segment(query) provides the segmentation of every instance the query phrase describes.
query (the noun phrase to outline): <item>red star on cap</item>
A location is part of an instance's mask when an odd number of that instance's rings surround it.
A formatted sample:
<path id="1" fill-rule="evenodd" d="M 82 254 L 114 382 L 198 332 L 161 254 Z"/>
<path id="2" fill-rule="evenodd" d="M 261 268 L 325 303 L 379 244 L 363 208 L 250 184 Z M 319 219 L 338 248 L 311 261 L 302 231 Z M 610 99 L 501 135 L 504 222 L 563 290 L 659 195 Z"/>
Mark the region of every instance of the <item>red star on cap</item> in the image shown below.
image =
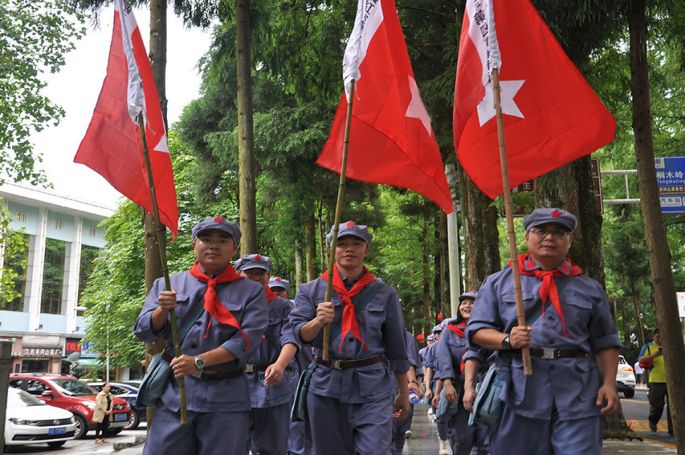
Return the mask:
<path id="1" fill-rule="evenodd" d="M 561 216 L 561 212 L 558 210 L 554 210 L 551 214 L 551 216 L 555 218 L 559 218 Z"/>
<path id="2" fill-rule="evenodd" d="M 223 222 L 223 218 L 221 217 L 215 217 L 214 220 L 216 222 Z"/>
<path id="3" fill-rule="evenodd" d="M 353 221 L 348 221 L 346 224 L 347 227 L 350 228 L 354 228 L 356 225 L 357 224 Z"/>
<path id="4" fill-rule="evenodd" d="M 279 277 L 278 277 L 274 280 L 277 282 L 281 282 L 281 278 Z"/>
<path id="5" fill-rule="evenodd" d="M 256 261 L 261 261 L 261 256 L 258 254 L 257 254 L 252 258 Z"/>

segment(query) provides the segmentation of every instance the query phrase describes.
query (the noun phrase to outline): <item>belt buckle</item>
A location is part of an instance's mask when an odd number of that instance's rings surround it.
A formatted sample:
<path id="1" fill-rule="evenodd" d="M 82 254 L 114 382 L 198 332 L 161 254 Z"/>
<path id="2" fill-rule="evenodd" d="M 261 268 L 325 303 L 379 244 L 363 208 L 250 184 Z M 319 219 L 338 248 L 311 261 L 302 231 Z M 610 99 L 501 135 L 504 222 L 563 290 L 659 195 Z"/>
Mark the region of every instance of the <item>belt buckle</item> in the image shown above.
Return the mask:
<path id="1" fill-rule="evenodd" d="M 558 354 L 555 348 L 543 348 L 543 353 L 542 358 L 545 359 L 556 359 L 558 358 Z"/>
<path id="2" fill-rule="evenodd" d="M 330 360 L 329 367 L 333 369 L 339 370 L 342 369 L 341 364 L 342 361 L 339 359 L 332 359 L 334 360 Z"/>
<path id="3" fill-rule="evenodd" d="M 255 365 L 253 364 L 246 364 L 244 370 L 245 373 L 251 373 L 255 372 Z"/>

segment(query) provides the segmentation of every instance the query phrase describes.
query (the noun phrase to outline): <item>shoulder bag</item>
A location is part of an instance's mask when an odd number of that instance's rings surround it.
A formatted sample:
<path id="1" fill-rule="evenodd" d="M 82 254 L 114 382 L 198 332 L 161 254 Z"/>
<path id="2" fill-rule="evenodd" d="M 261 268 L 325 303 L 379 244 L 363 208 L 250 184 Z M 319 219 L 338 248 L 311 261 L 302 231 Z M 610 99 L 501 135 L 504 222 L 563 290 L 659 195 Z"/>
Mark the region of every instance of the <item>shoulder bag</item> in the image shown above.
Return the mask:
<path id="1" fill-rule="evenodd" d="M 171 377 L 172 371 L 169 363 L 163 357 L 163 351 L 153 356 L 140 386 L 136 400 L 136 406 L 152 406 L 161 397 L 165 390 Z M 191 327 L 204 311 L 204 306 L 198 303 L 195 310 L 186 320 L 180 331 L 180 344 L 182 344 Z M 169 347 L 164 350 L 169 350 L 173 353 L 173 347 Z"/>

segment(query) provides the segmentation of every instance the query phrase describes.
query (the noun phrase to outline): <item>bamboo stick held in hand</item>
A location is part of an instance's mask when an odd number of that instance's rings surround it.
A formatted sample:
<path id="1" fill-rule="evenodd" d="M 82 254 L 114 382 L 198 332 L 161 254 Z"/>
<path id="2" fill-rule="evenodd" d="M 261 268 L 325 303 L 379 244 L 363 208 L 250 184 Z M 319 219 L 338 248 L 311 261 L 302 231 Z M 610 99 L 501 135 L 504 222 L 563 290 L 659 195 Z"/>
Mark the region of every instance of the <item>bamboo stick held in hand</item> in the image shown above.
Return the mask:
<path id="1" fill-rule="evenodd" d="M 335 251 L 337 244 L 337 239 L 342 210 L 344 202 L 347 161 L 352 113 L 356 80 L 353 79 L 350 86 L 349 99 L 346 115 L 346 122 L 344 136 L 342 158 L 339 183 L 338 192 L 329 257 L 328 272 L 328 278 L 324 301 L 328 302 L 331 301 L 335 259 Z M 324 326 L 323 339 L 322 357 L 325 362 L 329 359 L 330 333 L 330 323 Z"/>
<path id="2" fill-rule="evenodd" d="M 514 283 L 516 306 L 517 321 L 519 326 L 526 326 L 525 310 L 522 296 L 520 275 L 518 265 L 516 242 L 513 220 L 513 205 L 509 181 L 508 169 L 501 104 L 499 77 L 499 73 L 498 69 L 494 69 L 491 73 L 496 114 L 500 160 L 502 175 L 503 196 L 507 226 L 508 241 L 510 250 L 512 276 Z M 529 346 L 526 346 L 521 349 L 524 369 L 524 373 L 527 377 L 533 374 Z"/>
<path id="3" fill-rule="evenodd" d="M 147 173 L 148 177 L 155 222 L 160 224 L 159 212 L 150 159 L 143 118 L 141 114 L 138 117 L 138 123 L 141 134 L 144 156 L 145 156 Z M 165 284 L 165 291 L 171 291 L 171 286 L 166 257 L 166 252 L 162 240 L 162 233 L 159 229 L 155 229 Z M 182 424 L 187 424 L 187 407 L 184 378 L 176 378 L 179 386 L 179 404 L 180 420 Z M 180 340 L 177 318 L 174 310 L 169 311 L 172 337 L 175 352 L 177 357 L 181 355 Z"/>

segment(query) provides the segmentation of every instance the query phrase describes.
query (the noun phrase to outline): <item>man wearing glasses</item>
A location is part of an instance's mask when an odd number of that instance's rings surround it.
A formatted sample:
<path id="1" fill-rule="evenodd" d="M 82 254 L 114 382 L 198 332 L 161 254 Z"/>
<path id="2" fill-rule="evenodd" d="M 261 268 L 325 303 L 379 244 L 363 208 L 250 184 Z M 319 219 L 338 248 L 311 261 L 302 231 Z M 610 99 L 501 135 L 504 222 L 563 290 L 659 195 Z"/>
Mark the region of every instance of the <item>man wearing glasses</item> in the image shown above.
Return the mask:
<path id="1" fill-rule="evenodd" d="M 510 266 L 486 278 L 479 291 L 467 329 L 467 337 L 471 343 L 497 352 L 495 362 L 505 382 L 503 413 L 498 423 L 491 429 L 491 450 L 492 454 L 601 454 L 601 414 L 615 411 L 618 405 L 615 381 L 620 344 L 605 293 L 599 283 L 587 276 L 567 258 L 577 221 L 573 214 L 558 208 L 540 208 L 524 218 L 525 236 L 528 251 L 517 258 L 527 325 L 518 327 L 517 321 L 514 288 Z M 520 349 L 527 346 L 531 349 L 533 376 L 524 377 Z"/>

